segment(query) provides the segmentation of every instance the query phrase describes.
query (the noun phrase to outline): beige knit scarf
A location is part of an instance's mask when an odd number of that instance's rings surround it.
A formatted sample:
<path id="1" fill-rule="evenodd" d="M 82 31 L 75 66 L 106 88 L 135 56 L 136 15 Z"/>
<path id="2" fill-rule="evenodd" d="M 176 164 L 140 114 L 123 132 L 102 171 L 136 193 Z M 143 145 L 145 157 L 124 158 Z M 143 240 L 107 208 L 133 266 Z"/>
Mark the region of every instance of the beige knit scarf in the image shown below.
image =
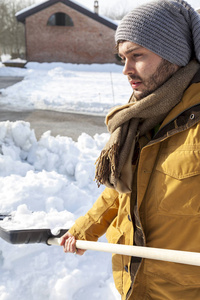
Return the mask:
<path id="1" fill-rule="evenodd" d="M 171 109 L 179 103 L 185 90 L 188 86 L 193 77 L 199 68 L 199 64 L 195 61 L 191 61 L 187 66 L 180 69 L 167 81 L 159 88 L 156 91 L 139 101 L 136 101 L 133 96 L 130 99 L 128 104 L 116 107 L 106 116 L 106 124 L 111 135 L 109 140 L 100 155 L 96 162 L 96 170 L 95 179 L 98 185 L 103 184 L 116 190 L 121 193 L 127 193 L 131 192 L 132 180 L 132 159 L 136 142 L 138 138 L 148 132 L 161 122 L 162 122 Z"/>

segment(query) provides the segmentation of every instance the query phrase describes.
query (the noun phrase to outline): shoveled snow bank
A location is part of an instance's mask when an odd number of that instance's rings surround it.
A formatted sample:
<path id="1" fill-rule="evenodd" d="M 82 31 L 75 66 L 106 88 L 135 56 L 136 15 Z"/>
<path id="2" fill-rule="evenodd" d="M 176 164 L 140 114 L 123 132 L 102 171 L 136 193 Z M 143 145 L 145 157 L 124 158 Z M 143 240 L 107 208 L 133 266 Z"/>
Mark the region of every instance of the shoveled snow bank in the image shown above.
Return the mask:
<path id="1" fill-rule="evenodd" d="M 0 222 L 1 226 L 8 229 L 46 228 L 54 229 L 71 227 L 77 217 L 84 214 L 92 205 L 102 190 L 102 188 L 98 189 L 94 180 L 95 161 L 108 138 L 108 134 L 96 135 L 93 138 L 83 133 L 75 143 L 71 138 L 61 136 L 53 137 L 47 132 L 37 141 L 33 130 L 29 129 L 31 124 L 20 121 L 12 123 L 7 121 L 0 124 L 0 213 L 11 213 L 12 219 L 7 218 Z M 111 254 L 88 251 L 81 257 L 64 253 L 60 246 L 48 246 L 41 244 L 13 245 L 1 240 L 0 249 L 0 300 L 46 300 L 106 299 L 110 300 L 119 299 L 119 296 L 115 289 L 112 277 L 111 262 Z M 100 241 L 106 241 L 104 236 Z"/>

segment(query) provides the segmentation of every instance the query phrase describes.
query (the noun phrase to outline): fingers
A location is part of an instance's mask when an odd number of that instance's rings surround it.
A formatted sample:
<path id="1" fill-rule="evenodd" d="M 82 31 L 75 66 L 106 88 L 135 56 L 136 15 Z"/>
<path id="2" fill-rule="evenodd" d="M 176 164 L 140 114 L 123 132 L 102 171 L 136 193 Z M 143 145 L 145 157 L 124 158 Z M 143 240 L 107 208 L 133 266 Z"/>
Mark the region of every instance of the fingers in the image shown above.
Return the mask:
<path id="1" fill-rule="evenodd" d="M 76 249 L 76 241 L 75 237 L 71 235 L 71 234 L 67 232 L 67 233 L 62 236 L 61 239 L 60 245 L 63 246 L 63 249 L 65 253 L 74 253 L 79 255 L 83 255 L 85 251 L 86 250 Z"/>
<path id="2" fill-rule="evenodd" d="M 76 250 L 76 254 L 81 256 L 82 255 L 84 254 L 86 250 L 78 249 Z"/>
<path id="3" fill-rule="evenodd" d="M 60 245 L 63 246 L 64 246 L 65 242 L 68 238 L 72 237 L 72 235 L 68 232 L 67 232 L 59 239 L 61 240 Z"/>
<path id="4" fill-rule="evenodd" d="M 64 248 L 64 252 L 67 253 L 67 252 L 72 253 L 76 252 L 76 241 L 74 237 L 72 236 L 68 237 L 65 240 L 65 242 L 62 241 L 62 244 Z"/>

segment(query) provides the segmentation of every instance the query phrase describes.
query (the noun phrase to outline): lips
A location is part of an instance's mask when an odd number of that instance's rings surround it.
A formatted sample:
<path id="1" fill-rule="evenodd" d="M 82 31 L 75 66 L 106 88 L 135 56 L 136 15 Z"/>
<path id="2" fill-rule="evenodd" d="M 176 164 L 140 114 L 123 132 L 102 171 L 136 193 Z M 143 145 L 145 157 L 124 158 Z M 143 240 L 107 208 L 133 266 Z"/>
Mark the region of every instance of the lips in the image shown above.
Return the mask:
<path id="1" fill-rule="evenodd" d="M 142 83 L 143 82 L 139 81 L 130 80 L 130 83 L 133 89 L 137 89 Z"/>

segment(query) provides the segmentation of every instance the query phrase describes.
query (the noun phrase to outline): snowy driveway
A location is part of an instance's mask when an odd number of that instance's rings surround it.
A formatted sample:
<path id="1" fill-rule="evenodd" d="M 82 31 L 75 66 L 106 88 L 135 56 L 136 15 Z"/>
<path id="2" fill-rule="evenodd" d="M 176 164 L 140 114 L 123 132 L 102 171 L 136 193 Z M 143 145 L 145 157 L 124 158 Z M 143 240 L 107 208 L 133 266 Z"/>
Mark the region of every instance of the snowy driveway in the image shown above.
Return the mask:
<path id="1" fill-rule="evenodd" d="M 52 111 L 45 110 L 23 111 L 9 111 L 5 109 L 5 105 L 4 107 L 0 105 L 0 122 L 8 120 L 14 122 L 18 120 L 22 120 L 30 123 L 31 128 L 35 131 L 36 138 L 39 139 L 43 133 L 47 131 L 51 131 L 51 135 L 56 137 L 58 135 L 71 137 L 75 142 L 81 134 L 83 132 L 93 137 L 96 133 L 100 134 L 108 131 L 104 122 L 105 117 L 91 115 L 71 113 L 64 113 Z"/>
<path id="2" fill-rule="evenodd" d="M 7 76 L 3 77 L 4 76 L 0 77 L 0 89 L 7 88 L 7 87 L 12 85 L 24 79 L 22 78 L 24 77 L 15 77 Z"/>
<path id="3" fill-rule="evenodd" d="M 83 131 L 93 137 L 96 133 L 100 134 L 108 131 L 107 130 L 104 121 L 105 117 L 91 115 L 72 113 L 65 113 L 45 110 L 21 111 L 11 110 L 7 110 L 5 105 L 0 105 L 0 122 L 8 120 L 14 122 L 18 120 L 22 120 L 30 123 L 32 129 L 36 130 L 35 131 L 36 138 L 39 139 L 43 133 L 50 130 L 51 131 L 51 135 L 56 137 L 58 135 L 71 137 L 72 139 L 76 141 Z M 4 77 L 0 77 L 0 89 L 5 88 L 14 84 L 22 80 L 24 77 L 11 77 L 8 76 Z M 1 101 L 1 94 L 0 99 Z"/>

